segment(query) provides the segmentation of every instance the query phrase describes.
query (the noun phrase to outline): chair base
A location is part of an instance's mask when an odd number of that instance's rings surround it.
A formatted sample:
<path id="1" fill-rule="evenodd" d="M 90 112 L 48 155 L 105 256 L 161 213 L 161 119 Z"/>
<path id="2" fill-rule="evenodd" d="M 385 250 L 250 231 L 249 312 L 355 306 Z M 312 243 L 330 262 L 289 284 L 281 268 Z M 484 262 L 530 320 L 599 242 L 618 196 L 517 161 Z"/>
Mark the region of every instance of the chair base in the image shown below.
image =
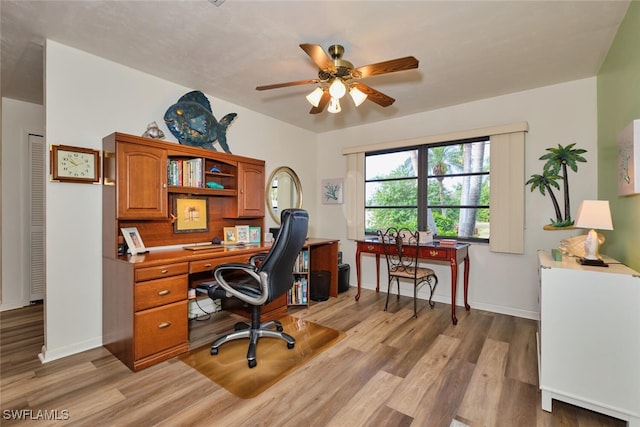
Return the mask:
<path id="1" fill-rule="evenodd" d="M 276 320 L 261 323 L 258 322 L 257 327 L 242 322 L 238 323 L 234 326 L 235 332 L 223 336 L 216 339 L 211 346 L 211 355 L 217 355 L 219 351 L 219 347 L 223 344 L 227 342 L 239 339 L 249 339 L 249 346 L 247 354 L 248 367 L 251 368 L 257 366 L 256 351 L 258 339 L 264 337 L 283 339 L 287 344 L 287 349 L 293 349 L 295 345 L 295 339 L 291 336 L 283 332 L 282 324 Z M 275 326 L 275 330 L 271 329 Z"/>

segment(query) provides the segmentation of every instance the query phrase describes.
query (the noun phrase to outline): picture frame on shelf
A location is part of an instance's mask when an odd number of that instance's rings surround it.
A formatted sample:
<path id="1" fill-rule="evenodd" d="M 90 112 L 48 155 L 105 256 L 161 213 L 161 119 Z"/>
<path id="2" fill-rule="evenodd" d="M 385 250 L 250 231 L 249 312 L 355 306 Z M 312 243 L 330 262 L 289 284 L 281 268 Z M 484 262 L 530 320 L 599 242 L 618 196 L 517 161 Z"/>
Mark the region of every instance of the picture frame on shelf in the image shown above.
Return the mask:
<path id="1" fill-rule="evenodd" d="M 238 243 L 237 232 L 236 227 L 224 227 L 223 229 L 224 237 L 223 244 L 226 245 L 235 245 Z"/>
<path id="2" fill-rule="evenodd" d="M 174 233 L 201 232 L 208 232 L 208 197 L 202 197 L 179 195 L 173 196 L 173 209 L 175 220 L 173 224 L 174 228 Z"/>
<path id="3" fill-rule="evenodd" d="M 261 227 L 257 226 L 250 226 L 249 229 L 249 243 L 254 244 L 260 244 L 261 240 Z"/>
<path id="4" fill-rule="evenodd" d="M 120 229 L 131 254 L 134 255 L 148 252 L 138 231 L 136 227 L 129 227 Z"/>
<path id="5" fill-rule="evenodd" d="M 237 239 L 237 243 L 240 244 L 245 244 L 250 242 L 249 237 L 249 226 L 247 225 L 239 225 L 241 226 L 236 226 Z"/>

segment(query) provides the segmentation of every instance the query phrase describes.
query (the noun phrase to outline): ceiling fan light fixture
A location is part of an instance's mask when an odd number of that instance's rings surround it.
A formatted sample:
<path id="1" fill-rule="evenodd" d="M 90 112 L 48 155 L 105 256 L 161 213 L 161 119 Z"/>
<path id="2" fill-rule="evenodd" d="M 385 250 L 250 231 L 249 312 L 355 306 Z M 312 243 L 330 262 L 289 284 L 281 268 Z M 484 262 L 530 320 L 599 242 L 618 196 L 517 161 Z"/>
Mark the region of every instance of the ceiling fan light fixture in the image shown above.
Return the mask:
<path id="1" fill-rule="evenodd" d="M 338 113 L 342 110 L 341 109 L 340 103 L 338 98 L 332 97 L 330 100 L 328 110 L 326 110 L 330 113 Z"/>
<path id="2" fill-rule="evenodd" d="M 335 78 L 331 84 L 329 88 L 329 92 L 333 98 L 339 99 L 343 97 L 346 93 L 346 86 L 343 81 L 339 78 Z"/>
<path id="3" fill-rule="evenodd" d="M 317 108 L 324 92 L 322 88 L 320 87 L 316 87 L 310 94 L 306 96 L 306 98 L 311 105 Z"/>
<path id="4" fill-rule="evenodd" d="M 355 86 L 354 86 L 350 89 L 349 93 L 356 107 L 360 106 L 367 98 L 367 94 L 366 94 L 361 91 Z"/>

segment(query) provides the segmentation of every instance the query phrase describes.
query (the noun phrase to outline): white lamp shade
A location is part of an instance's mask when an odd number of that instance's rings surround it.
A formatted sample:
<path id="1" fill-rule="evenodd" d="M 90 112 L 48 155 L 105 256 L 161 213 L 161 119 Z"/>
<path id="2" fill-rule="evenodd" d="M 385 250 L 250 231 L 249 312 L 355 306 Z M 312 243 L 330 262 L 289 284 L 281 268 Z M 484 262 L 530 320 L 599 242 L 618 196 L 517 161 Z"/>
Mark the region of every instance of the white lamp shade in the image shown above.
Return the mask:
<path id="1" fill-rule="evenodd" d="M 356 107 L 360 105 L 367 99 L 367 95 L 354 86 L 350 89 L 349 93 L 353 100 Z"/>
<path id="2" fill-rule="evenodd" d="M 333 98 L 334 98 L 338 99 L 343 97 L 346 93 L 346 87 L 344 83 L 340 78 L 335 78 L 331 84 L 329 88 L 329 92 Z"/>
<path id="3" fill-rule="evenodd" d="M 603 200 L 583 200 L 578 209 L 574 226 L 580 228 L 594 229 L 609 230 L 613 230 L 609 201 Z"/>
<path id="4" fill-rule="evenodd" d="M 314 107 L 318 107 L 320 101 L 324 92 L 322 88 L 320 87 L 316 87 L 316 89 L 306 96 L 306 98 L 310 104 L 314 106 Z"/>
<path id="5" fill-rule="evenodd" d="M 331 113 L 339 113 L 341 110 L 339 99 L 332 97 L 330 100 L 328 109 L 327 111 Z"/>

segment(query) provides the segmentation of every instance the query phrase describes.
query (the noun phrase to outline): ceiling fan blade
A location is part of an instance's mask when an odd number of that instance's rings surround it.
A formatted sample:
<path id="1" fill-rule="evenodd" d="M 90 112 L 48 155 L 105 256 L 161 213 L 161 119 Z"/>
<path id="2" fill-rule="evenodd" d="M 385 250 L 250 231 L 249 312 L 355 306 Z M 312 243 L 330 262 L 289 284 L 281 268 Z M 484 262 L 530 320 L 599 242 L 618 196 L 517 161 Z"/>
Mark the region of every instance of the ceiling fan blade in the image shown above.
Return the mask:
<path id="1" fill-rule="evenodd" d="M 320 45 L 314 44 L 300 44 L 300 46 L 314 62 L 320 70 L 328 70 L 332 72 L 337 71 L 332 61 L 324 50 Z"/>
<path id="2" fill-rule="evenodd" d="M 408 56 L 378 63 L 358 67 L 353 70 L 352 75 L 356 78 L 362 78 L 377 75 L 402 71 L 418 68 L 419 61 L 414 56 Z"/>
<path id="3" fill-rule="evenodd" d="M 320 81 L 317 79 L 313 79 L 311 80 L 304 80 L 292 82 L 283 83 L 268 85 L 261 86 L 257 86 L 256 89 L 260 91 L 285 87 L 310 84 L 318 83 Z"/>
<path id="4" fill-rule="evenodd" d="M 367 95 L 367 99 L 383 107 L 387 107 L 391 105 L 395 102 L 395 99 L 388 96 L 379 91 L 368 86 L 360 82 L 353 84 L 361 91 Z"/>
<path id="5" fill-rule="evenodd" d="M 329 101 L 331 96 L 330 95 L 327 91 L 325 91 L 322 96 L 319 102 L 317 107 L 312 107 L 311 111 L 310 109 L 310 114 L 317 114 L 322 112 L 325 108 Z"/>

